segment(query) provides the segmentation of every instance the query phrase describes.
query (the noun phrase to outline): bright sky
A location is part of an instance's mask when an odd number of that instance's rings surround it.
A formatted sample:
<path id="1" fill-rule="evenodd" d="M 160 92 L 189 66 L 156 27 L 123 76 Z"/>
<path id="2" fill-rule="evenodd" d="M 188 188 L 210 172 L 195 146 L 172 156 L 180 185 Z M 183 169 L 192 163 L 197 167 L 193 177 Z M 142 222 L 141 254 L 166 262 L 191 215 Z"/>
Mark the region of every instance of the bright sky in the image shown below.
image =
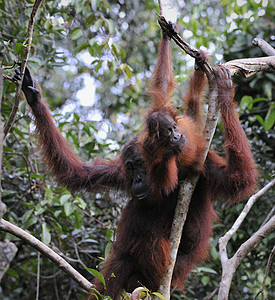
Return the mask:
<path id="1" fill-rule="evenodd" d="M 81 105 L 88 106 L 90 106 L 94 104 L 95 96 L 95 88 L 94 79 L 88 74 L 84 74 L 83 77 L 84 82 L 84 86 L 83 89 L 79 90 L 77 93 L 77 99 L 80 101 Z M 174 7 L 173 9 L 171 6 L 171 0 L 162 0 L 163 14 L 167 19 L 175 23 L 179 14 L 178 10 Z M 82 54 L 83 58 L 83 59 L 86 63 L 92 57 L 84 57 L 89 55 L 88 51 L 86 54 Z M 69 1 L 67 0 L 62 0 L 61 3 L 63 5 L 67 5 Z"/>
<path id="2" fill-rule="evenodd" d="M 174 9 L 172 3 L 174 1 L 166 0 L 162 0 L 162 4 L 163 14 L 167 20 L 172 21 L 174 23 L 176 23 L 176 21 L 180 14 L 178 8 L 174 7 Z"/>

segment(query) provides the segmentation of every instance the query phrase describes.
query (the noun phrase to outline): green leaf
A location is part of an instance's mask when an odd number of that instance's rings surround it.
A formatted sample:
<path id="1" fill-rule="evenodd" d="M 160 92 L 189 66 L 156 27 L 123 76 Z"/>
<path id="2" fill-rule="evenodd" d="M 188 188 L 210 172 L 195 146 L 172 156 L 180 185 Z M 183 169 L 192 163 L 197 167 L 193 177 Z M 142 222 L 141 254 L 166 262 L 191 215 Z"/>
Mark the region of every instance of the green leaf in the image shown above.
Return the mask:
<path id="1" fill-rule="evenodd" d="M 102 274 L 96 270 L 94 269 L 88 268 L 87 270 L 91 272 L 95 277 L 101 281 L 104 286 L 105 287 L 106 287 L 106 283 L 104 278 Z"/>
<path id="2" fill-rule="evenodd" d="M 54 215 L 57 219 L 59 216 L 62 212 L 62 210 L 56 210 L 54 213 Z"/>
<path id="3" fill-rule="evenodd" d="M 98 7 L 99 3 L 99 0 L 91 0 L 91 4 L 93 11 L 96 11 Z"/>
<path id="4" fill-rule="evenodd" d="M 273 104 L 270 106 L 264 121 L 264 129 L 267 131 L 271 129 L 274 125 L 275 121 L 275 104 Z"/>
<path id="5" fill-rule="evenodd" d="M 82 31 L 78 28 L 74 29 L 71 33 L 71 38 L 72 40 L 76 40 L 80 38 L 82 35 Z"/>
<path id="6" fill-rule="evenodd" d="M 108 258 L 111 251 L 112 243 L 113 242 L 109 241 L 106 246 L 105 249 L 105 254 L 104 255 L 106 260 Z"/>
<path id="7" fill-rule="evenodd" d="M 47 246 L 50 243 L 51 239 L 51 234 L 50 232 L 51 228 L 48 224 L 44 222 L 43 224 L 42 222 L 42 242 L 46 244 Z"/>
<path id="8" fill-rule="evenodd" d="M 255 117 L 258 121 L 263 127 L 265 126 L 263 118 L 259 115 L 256 115 Z"/>
<path id="9" fill-rule="evenodd" d="M 19 105 L 19 109 L 20 113 L 25 114 L 26 108 L 26 101 L 21 101 Z"/>
<path id="10" fill-rule="evenodd" d="M 163 300 L 166 300 L 164 296 L 161 294 L 157 292 L 153 292 L 152 294 Z"/>
<path id="11" fill-rule="evenodd" d="M 97 73 L 102 65 L 103 61 L 99 61 L 95 67 L 95 70 Z"/>
<path id="12" fill-rule="evenodd" d="M 49 188 L 49 187 L 48 185 L 45 191 L 45 194 L 44 201 L 41 201 L 45 203 L 44 204 L 48 203 L 53 201 L 53 190 Z M 44 205 L 42 204 L 41 204 L 42 206 Z"/>
<path id="13" fill-rule="evenodd" d="M 32 214 L 34 210 L 35 209 L 30 209 L 32 210 L 27 210 L 23 215 L 22 217 L 22 221 L 23 223 L 27 222 L 27 221 L 30 217 Z"/>
<path id="14" fill-rule="evenodd" d="M 80 52 L 89 46 L 89 42 L 88 44 L 86 41 L 82 43 L 81 44 L 76 46 L 75 49 L 75 53 L 79 53 Z"/>
<path id="15" fill-rule="evenodd" d="M 218 273 L 214 270 L 210 268 L 206 267 L 198 267 L 197 270 L 201 272 L 212 273 L 212 274 L 216 274 Z"/>
<path id="16" fill-rule="evenodd" d="M 73 204 L 71 203 L 65 203 L 64 207 L 65 215 L 68 217 L 73 213 L 75 209 Z"/>
<path id="17" fill-rule="evenodd" d="M 79 229 L 80 229 L 83 224 L 83 215 L 80 211 L 76 210 L 74 210 L 74 218 L 75 216 L 74 228 Z"/>
<path id="18" fill-rule="evenodd" d="M 243 96 L 240 103 L 240 107 L 243 111 L 244 110 L 246 109 L 251 110 L 253 106 L 253 98 L 250 96 Z"/>
<path id="19" fill-rule="evenodd" d="M 38 178 L 42 180 L 43 181 L 44 181 L 44 177 L 43 176 L 39 174 L 34 174 L 34 173 L 29 176 L 32 178 Z"/>
<path id="20" fill-rule="evenodd" d="M 115 24 L 113 20 L 109 19 L 105 19 L 106 22 L 108 27 L 109 33 L 112 34 L 115 32 Z"/>
<path id="21" fill-rule="evenodd" d="M 73 203 L 77 205 L 79 205 L 80 208 L 84 209 L 88 206 L 87 205 L 83 199 L 78 196 L 76 196 L 76 198 Z"/>
<path id="22" fill-rule="evenodd" d="M 7 274 L 11 275 L 12 276 L 13 276 L 18 279 L 19 277 L 18 273 L 14 270 L 12 269 L 8 269 L 7 272 Z"/>
<path id="23" fill-rule="evenodd" d="M 21 43 L 17 43 L 15 47 L 16 52 L 19 54 L 23 54 L 23 52 L 26 46 Z"/>
<path id="24" fill-rule="evenodd" d="M 118 50 L 114 42 L 111 46 L 112 52 L 113 50 L 113 54 L 117 60 L 118 58 L 119 60 L 119 55 Z"/>
<path id="25" fill-rule="evenodd" d="M 126 66 L 125 70 L 127 75 L 129 79 L 131 79 L 133 70 L 130 66 L 126 65 Z"/>
<path id="26" fill-rule="evenodd" d="M 201 280 L 204 286 L 205 286 L 209 283 L 210 279 L 208 276 L 203 276 Z"/>
<path id="27" fill-rule="evenodd" d="M 4 197 L 16 194 L 18 192 L 11 190 L 3 190 L 2 193 L 2 197 Z"/>
<path id="28" fill-rule="evenodd" d="M 33 218 L 29 218 L 25 223 L 23 223 L 22 227 L 23 229 L 27 229 L 33 225 L 36 224 L 38 219 L 35 217 L 31 217 Z"/>
<path id="29" fill-rule="evenodd" d="M 64 194 L 66 195 L 62 195 L 60 199 L 60 204 L 63 205 L 71 198 L 71 194 Z"/>
<path id="30" fill-rule="evenodd" d="M 100 18 L 99 21 L 98 19 L 94 25 L 95 30 L 98 31 L 99 29 L 102 25 L 102 21 Z"/>

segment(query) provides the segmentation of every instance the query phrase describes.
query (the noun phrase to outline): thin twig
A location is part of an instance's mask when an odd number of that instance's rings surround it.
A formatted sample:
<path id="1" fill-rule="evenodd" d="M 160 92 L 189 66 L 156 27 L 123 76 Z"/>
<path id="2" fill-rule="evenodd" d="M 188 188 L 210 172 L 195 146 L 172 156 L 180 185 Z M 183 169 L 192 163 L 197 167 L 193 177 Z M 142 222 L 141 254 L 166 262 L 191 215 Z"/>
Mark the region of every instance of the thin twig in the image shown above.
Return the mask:
<path id="1" fill-rule="evenodd" d="M 31 48 L 32 41 L 32 37 L 35 17 L 42 0 L 35 0 L 35 1 L 31 15 L 29 21 L 27 35 L 26 47 L 24 51 L 22 59 L 21 68 L 22 79 L 23 79 L 26 65 Z M 17 85 L 15 97 L 14 102 L 11 113 L 4 129 L 4 133 L 5 139 L 9 132 L 15 120 L 19 104 L 21 92 L 22 82 L 22 80 L 20 80 Z"/>
<path id="2" fill-rule="evenodd" d="M 6 206 L 2 201 L 2 188 L 1 186 L 2 164 L 3 144 L 4 138 L 4 124 L 2 120 L 2 118 L 0 118 L 0 222 L 1 224 L 1 219 L 4 214 L 6 211 Z M 2 108 L 2 103 L 3 85 L 4 84 L 3 77 L 3 68 L 0 68 L 0 108 Z"/>
<path id="3" fill-rule="evenodd" d="M 9 66 L 4 66 L 3 69 L 5 70 L 9 69 L 13 69 L 15 67 L 16 63 L 16 60 L 15 62 L 14 60 L 13 65 Z"/>
<path id="4" fill-rule="evenodd" d="M 171 33 L 171 37 L 180 48 L 184 50 L 187 54 L 194 58 L 195 58 L 199 57 L 200 53 L 200 51 L 189 44 L 181 38 L 179 34 L 174 31 L 175 32 L 169 32 Z M 158 18 L 158 22 L 161 28 L 165 31 L 169 30 L 169 24 L 165 18 L 164 16 L 159 15 Z M 210 74 L 212 72 L 212 68 L 207 61 L 203 61 L 202 63 L 199 63 L 200 67 L 204 70 L 203 71 Z"/>
<path id="5" fill-rule="evenodd" d="M 242 223 L 257 200 L 261 197 L 269 190 L 275 185 L 275 179 L 272 180 L 272 181 L 268 183 L 268 184 L 255 194 L 252 196 L 250 198 L 234 223 L 229 231 L 222 237 L 221 237 L 219 242 L 221 247 L 219 251 L 224 252 L 220 250 L 224 248 L 228 242 L 233 236 L 237 231 Z"/>
<path id="6" fill-rule="evenodd" d="M 255 296 L 253 300 L 257 300 L 256 299 L 260 293 L 261 295 L 262 293 L 262 299 L 266 298 L 264 296 L 264 289 L 267 277 L 272 263 L 273 257 L 275 253 L 275 247 L 274 245 L 273 249 L 272 249 L 268 259 L 268 262 L 266 267 L 264 279 L 261 287 L 259 291 Z"/>
<path id="7" fill-rule="evenodd" d="M 263 222 L 261 226 L 264 226 L 273 215 L 275 210 L 275 205 L 274 205 L 267 216 Z"/>
<path id="8" fill-rule="evenodd" d="M 265 186 L 265 187 L 252 196 L 250 198 L 237 219 L 231 228 L 224 236 L 219 239 L 219 249 L 222 267 L 222 277 L 219 290 L 218 299 L 228 299 L 228 296 L 233 276 L 236 270 L 245 256 L 261 242 L 275 227 L 275 216 L 270 219 L 265 225 L 260 227 L 260 229 L 256 232 L 245 242 L 241 245 L 232 258 L 228 259 L 227 249 L 227 245 L 229 241 L 233 236 L 243 222 L 254 203 L 263 195 L 270 189 L 275 185 L 275 179 L 274 179 Z"/>
<path id="9" fill-rule="evenodd" d="M 40 283 L 40 271 L 41 255 L 39 251 L 37 255 L 38 256 L 37 259 L 37 269 L 36 280 L 37 278 L 36 287 L 36 300 L 39 300 Z"/>
<path id="10" fill-rule="evenodd" d="M 10 43 L 10 41 L 8 41 L 6 47 L 6 48 L 3 55 L 1 66 L 2 69 L 3 67 L 3 65 L 5 60 L 5 56 L 8 50 Z"/>
<path id="11" fill-rule="evenodd" d="M 159 15 L 162 15 L 163 13 L 162 5 L 162 1 L 160 0 L 158 0 L 159 6 Z"/>

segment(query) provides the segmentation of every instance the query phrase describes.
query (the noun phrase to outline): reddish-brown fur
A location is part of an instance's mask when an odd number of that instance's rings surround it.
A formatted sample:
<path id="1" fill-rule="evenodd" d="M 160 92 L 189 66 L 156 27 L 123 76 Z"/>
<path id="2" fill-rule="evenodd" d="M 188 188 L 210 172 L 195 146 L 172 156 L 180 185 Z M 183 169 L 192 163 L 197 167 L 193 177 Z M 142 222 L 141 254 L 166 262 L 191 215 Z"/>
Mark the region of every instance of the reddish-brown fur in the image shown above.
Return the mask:
<path id="1" fill-rule="evenodd" d="M 156 126 L 156 133 L 164 121 L 164 116 L 170 115 L 177 124 L 180 133 L 185 135 L 187 143 L 179 152 L 167 157 L 168 145 L 159 141 L 163 138 L 158 134 L 153 135 L 150 128 L 150 121 L 145 124 L 144 132 L 139 138 L 142 155 L 153 190 L 158 196 L 162 195 L 163 202 L 173 194 L 180 178 L 182 179 L 192 172 L 200 172 L 201 176 L 191 200 L 190 206 L 186 222 L 183 229 L 183 233 L 173 277 L 173 283 L 183 290 L 183 284 L 193 265 L 206 259 L 208 251 L 208 242 L 212 232 L 212 222 L 215 218 L 211 200 L 222 198 L 230 204 L 235 203 L 253 193 L 256 184 L 257 172 L 247 138 L 240 124 L 233 100 L 234 96 L 231 78 L 224 67 L 214 67 L 218 88 L 218 95 L 217 99 L 221 112 L 224 132 L 226 155 L 225 159 L 210 151 L 204 164 L 202 156 L 204 149 L 205 142 L 203 134 L 203 125 L 201 107 L 202 92 L 205 86 L 205 76 L 198 66 L 190 79 L 188 91 L 184 101 L 185 107 L 185 115 L 178 115 L 171 103 L 170 96 L 174 86 L 172 75 L 170 48 L 170 40 L 164 35 L 160 47 L 160 53 L 157 65 L 151 83 L 149 93 L 152 97 L 154 102 L 152 108 L 147 117 L 150 120 L 151 116 L 159 122 Z M 201 58 L 206 60 L 206 55 L 202 51 Z M 162 69 L 170 71 L 163 74 Z M 163 85 L 159 83 L 162 79 Z"/>
<path id="2" fill-rule="evenodd" d="M 208 252 L 208 242 L 212 232 L 212 222 L 215 218 L 211 200 L 223 197 L 232 204 L 252 193 L 255 187 L 257 173 L 247 139 L 241 127 L 232 101 L 233 91 L 223 73 L 223 69 L 215 68 L 218 86 L 218 101 L 220 105 L 224 129 L 226 156 L 225 160 L 211 150 L 204 165 L 201 160 L 204 147 L 204 138 L 202 134 L 201 98 L 205 82 L 204 74 L 198 68 L 190 79 L 189 89 L 185 101 L 186 114 L 180 117 L 169 100 L 175 85 L 172 71 L 170 42 L 165 33 L 160 45 L 159 56 L 149 92 L 153 101 L 153 106 L 146 119 L 155 114 L 162 120 L 163 116 L 171 116 L 178 126 L 180 134 L 185 134 L 187 144 L 175 154 L 167 152 L 166 146 L 161 146 L 149 135 L 146 127 L 141 135 L 125 145 L 120 155 L 114 161 L 100 160 L 90 163 L 83 162 L 72 150 L 55 125 L 48 108 L 37 89 L 27 69 L 23 82 L 23 90 L 35 117 L 40 148 L 44 159 L 58 183 L 73 191 L 92 191 L 108 187 L 120 189 L 129 192 L 132 198 L 124 209 L 110 256 L 104 264 L 102 272 L 108 284 L 106 290 L 97 278 L 93 282 L 96 290 L 117 300 L 120 298 L 120 292 L 124 289 L 131 292 L 136 286 L 144 285 L 153 291 L 157 290 L 168 265 L 170 247 L 169 236 L 178 194 L 178 181 L 187 177 L 190 172 L 200 172 L 201 176 L 192 198 L 186 222 L 184 226 L 172 283 L 182 289 L 187 275 L 195 264 L 204 260 Z M 134 159 L 147 176 L 151 194 L 145 199 L 139 201 L 131 191 L 133 179 L 127 175 L 126 162 L 128 158 Z M 88 299 L 96 299 L 92 290 Z M 112 272 L 117 277 L 111 278 Z"/>

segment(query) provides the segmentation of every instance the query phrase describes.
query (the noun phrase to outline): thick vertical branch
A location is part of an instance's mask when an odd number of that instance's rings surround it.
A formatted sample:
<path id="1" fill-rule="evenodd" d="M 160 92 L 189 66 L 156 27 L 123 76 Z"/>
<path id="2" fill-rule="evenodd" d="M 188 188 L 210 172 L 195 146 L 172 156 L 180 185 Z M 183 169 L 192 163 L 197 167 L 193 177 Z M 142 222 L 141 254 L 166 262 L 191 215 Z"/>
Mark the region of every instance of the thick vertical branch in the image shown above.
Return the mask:
<path id="1" fill-rule="evenodd" d="M 170 299 L 170 284 L 177 255 L 177 249 L 179 245 L 182 232 L 192 194 L 197 182 L 198 177 L 194 177 L 186 180 L 182 185 L 180 190 L 178 204 L 176 209 L 170 238 L 171 242 L 171 259 L 168 271 L 164 278 L 159 290 L 162 295 L 167 299 Z M 217 87 L 215 78 L 211 67 L 207 62 L 200 65 L 206 74 L 209 82 L 209 101 L 208 114 L 204 134 L 205 132 L 206 143 L 204 155 L 204 159 L 206 158 L 216 127 L 218 119 L 218 107 L 216 102 L 217 94 Z M 231 73 L 231 75 L 238 73 L 246 77 L 250 76 L 255 73 L 264 70 L 274 72 L 275 70 L 275 57 L 270 57 L 266 58 L 256 58 L 230 61 L 225 64 Z M 194 58 L 198 57 L 199 51 L 186 42 L 175 32 L 171 37 L 179 47 L 185 51 L 189 55 Z M 167 30 L 169 24 L 163 16 L 159 16 L 158 22 L 163 30 Z M 269 51 L 273 52 L 269 47 Z"/>
<path id="2" fill-rule="evenodd" d="M 181 184 L 180 189 L 177 206 L 175 210 L 175 213 L 171 230 L 170 238 L 171 246 L 169 266 L 167 272 L 163 278 L 162 282 L 159 288 L 159 291 L 167 300 L 170 299 L 170 293 L 171 281 L 181 237 L 183 228 L 188 211 L 191 198 L 199 177 L 198 174 L 187 179 Z M 204 132 L 206 139 L 206 144 L 204 154 L 204 159 L 206 158 L 216 127 L 218 119 L 217 92 L 217 86 L 214 74 L 213 74 L 211 66 L 206 62 L 201 65 L 207 76 L 209 84 L 209 94 L 208 113 Z M 184 42 L 183 49 L 189 53 L 192 53 L 196 57 L 199 51 Z M 164 17 L 160 16 L 158 20 L 162 28 L 166 28 L 167 23 Z M 175 33 L 177 45 L 179 45 L 182 39 Z M 171 39 L 174 39 L 174 34 Z"/>
<path id="3" fill-rule="evenodd" d="M 23 79 L 24 74 L 26 65 L 31 48 L 33 31 L 35 17 L 42 0 L 36 0 L 34 4 L 32 12 L 29 21 L 27 35 L 26 47 L 23 54 L 21 66 L 22 79 Z M 4 137 L 6 137 L 12 126 L 15 120 L 16 114 L 17 113 L 20 99 L 22 83 L 21 79 L 18 83 L 15 96 L 13 108 L 8 120 L 4 129 Z"/>

